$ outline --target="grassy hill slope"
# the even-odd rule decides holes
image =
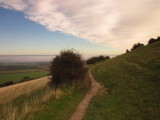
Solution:
[[[92,101],[89,107],[89,109],[84,119],[85,120],[160,120],[160,41],[135,50],[129,53],[114,58],[94,67],[92,70],[94,77],[107,88],[109,94],[103,95],[97,95]]]

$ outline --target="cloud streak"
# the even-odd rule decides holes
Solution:
[[[125,49],[130,47],[137,42],[141,42],[145,43],[148,39],[152,37],[156,37],[159,35],[160,27],[160,13],[159,15],[160,7],[160,0],[136,0],[132,1],[124,0],[69,0],[27,0],[0,0],[0,6],[5,8],[19,11],[24,13],[26,18],[30,20],[45,26],[47,30],[52,31],[60,31],[64,33],[69,34],[97,43],[114,47],[119,48]]]

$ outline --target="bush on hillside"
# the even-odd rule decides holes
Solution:
[[[144,46],[144,44],[138,43],[136,44],[134,44],[130,51],[127,49],[126,48],[126,53],[127,53],[136,49]],[[160,37],[158,35],[157,39],[152,38],[148,41],[148,45],[156,42],[160,41]]]
[[[108,56],[101,56],[103,55],[96,57],[92,57],[87,60],[86,63],[89,64],[93,64],[97,62],[98,62],[109,59],[111,58]]]
[[[148,44],[152,44],[152,43],[160,41],[160,37],[157,37],[157,39],[151,38],[148,42]]]
[[[130,50],[126,49],[126,53],[129,53],[129,51]]]
[[[87,70],[85,66],[85,64],[82,58],[82,55],[74,50],[62,50],[60,53],[60,55],[58,55],[54,58],[53,59],[51,62],[50,70],[51,72],[52,78],[52,82],[55,87],[57,87],[64,84],[69,85],[71,85],[73,83],[79,82],[79,81],[84,79],[85,75],[85,74]]]
[[[136,45],[135,43],[131,49],[131,51],[135,50],[136,49],[144,46],[144,44],[138,43]]]
[[[7,82],[0,84],[0,87],[4,87],[9,86],[14,84],[13,81],[7,81]]]
[[[24,76],[20,82],[25,82],[33,79],[34,78],[28,77],[30,76],[25,76],[25,78]]]

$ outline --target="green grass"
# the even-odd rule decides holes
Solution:
[[[92,72],[95,78],[107,88],[109,92],[107,95],[99,95],[93,98],[90,105],[86,115],[83,120],[159,120],[160,118],[160,61],[160,42],[151,44],[145,47],[140,48],[132,52],[114,58],[92,68]]]
[[[51,98],[42,108],[42,109],[32,114],[29,115],[31,116],[28,116],[27,120],[69,120],[74,112],[81,101],[83,99],[90,88],[92,86],[90,86],[91,84],[90,79],[88,75],[87,74],[84,83],[82,83],[76,84],[70,87],[66,88],[63,89],[62,95],[63,96],[58,99],[57,99],[54,97]]]
[[[0,71],[0,75],[5,74],[9,74],[22,73],[35,72],[41,72],[46,71],[48,70],[40,69],[25,69],[21,70],[6,70]]]
[[[64,94],[62,98],[58,99],[55,99],[53,96],[41,110],[29,116],[27,120],[69,120],[71,116],[76,109],[76,108],[80,102],[83,98],[86,93],[86,91],[78,91],[74,89],[69,89],[65,91],[64,90]]]
[[[33,79],[41,77],[47,76],[49,72],[47,71],[42,71],[40,72],[33,72],[21,73],[7,74],[1,74],[0,77],[0,84],[8,81],[13,81],[15,83],[20,82],[23,78],[24,77],[29,77]]]

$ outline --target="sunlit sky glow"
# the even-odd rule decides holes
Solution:
[[[160,0],[0,0],[0,55],[34,54],[56,54],[62,49],[73,48],[87,55],[102,54],[119,54],[124,53],[125,49],[130,48],[135,43],[139,42],[143,43],[147,43],[148,39],[152,37],[157,37],[160,32],[160,6]]]

